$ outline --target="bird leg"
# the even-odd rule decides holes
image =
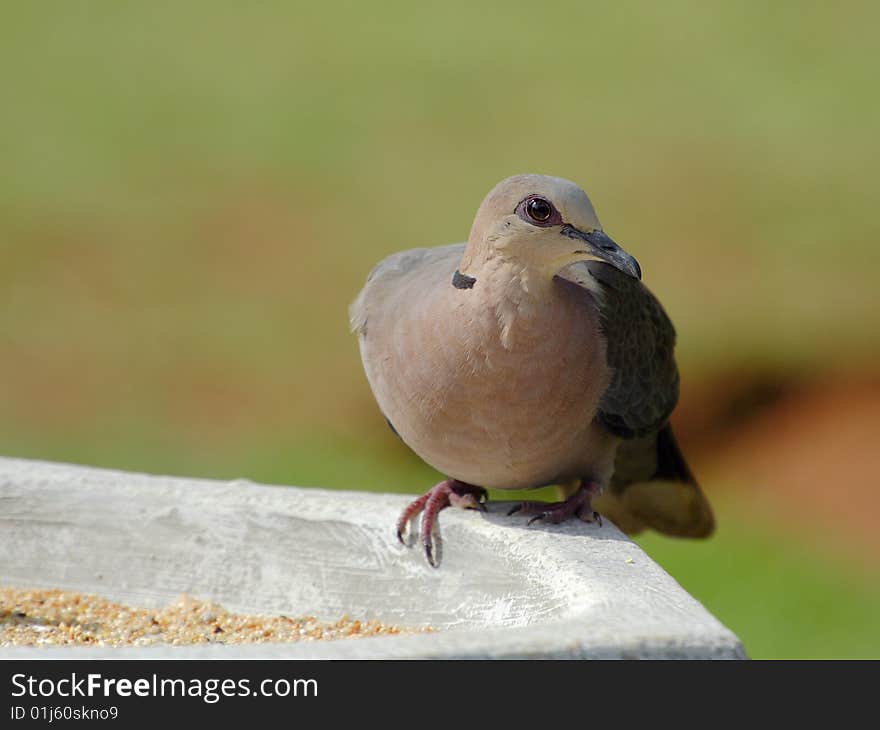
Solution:
[[[594,511],[591,504],[592,498],[601,492],[601,486],[593,480],[581,480],[579,488],[570,496],[563,501],[550,503],[533,501],[525,501],[515,506],[508,511],[508,516],[518,512],[535,515],[527,522],[528,526],[537,521],[545,519],[552,523],[557,524],[575,516],[585,522],[597,522],[600,527],[602,523],[601,517],[598,512]]]
[[[488,493],[486,489],[453,479],[447,479],[440,482],[408,506],[401,515],[397,523],[397,535],[399,542],[411,548],[415,542],[414,522],[421,512],[420,536],[429,564],[433,567],[438,567],[442,557],[442,541],[439,528],[438,518],[439,512],[449,506],[465,509],[476,509],[487,511],[483,503],[488,500]]]

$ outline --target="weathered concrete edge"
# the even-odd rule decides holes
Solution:
[[[104,648],[65,647],[41,648],[8,648],[0,650],[0,658],[173,658],[189,659],[234,656],[238,658],[451,658],[745,658],[745,652],[735,636],[706,613],[706,621],[696,621],[697,632],[670,620],[661,633],[651,632],[641,635],[631,632],[631,623],[610,639],[607,625],[591,626],[588,620],[555,621],[501,629],[485,628],[474,630],[458,629],[431,634],[297,644],[215,645],[180,647]],[[79,478],[93,477],[100,482],[112,483],[116,479],[156,486],[174,483],[192,489],[194,485],[212,489],[223,486],[226,492],[242,493],[243,502],[260,502],[261,497],[278,489],[239,481],[231,483],[147,476],[65,465],[0,459],[0,479],[22,467],[54,475],[69,473]],[[450,515],[472,530],[482,531],[481,539],[494,530],[490,525],[465,518],[476,515]],[[352,493],[348,498],[384,502],[405,501],[406,497]],[[345,493],[319,491],[328,497],[336,499],[346,498]],[[544,535],[550,544],[555,545],[559,539]],[[687,597],[693,605],[705,612],[692,598]]]
[[[719,641],[717,637],[694,638],[690,641],[646,637],[642,640],[629,640],[613,646],[601,643],[594,644],[572,635],[566,642],[564,635],[546,635],[531,628],[522,627],[495,632],[453,631],[454,636],[400,636],[329,641],[298,644],[240,644],[233,646],[206,645],[158,647],[64,647],[40,648],[20,647],[0,649],[0,661],[22,659],[62,659],[85,660],[95,659],[150,660],[175,659],[187,660],[206,659],[278,659],[330,660],[365,659],[424,659],[429,660],[544,659],[598,660],[621,659],[664,660],[673,659],[698,660],[730,660],[749,659],[740,641]]]

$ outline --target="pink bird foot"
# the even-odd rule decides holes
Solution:
[[[518,512],[535,515],[527,522],[527,526],[537,521],[545,519],[555,525],[575,516],[585,522],[597,522],[600,527],[603,522],[599,513],[592,509],[591,499],[602,491],[597,483],[584,480],[577,491],[564,501],[550,503],[531,501],[525,501],[515,506],[508,511],[508,516]]]
[[[396,525],[398,541],[410,548],[415,544],[415,533],[413,527],[416,518],[421,512],[420,536],[429,564],[433,567],[438,567],[442,558],[442,543],[438,519],[439,512],[449,506],[465,509],[478,509],[486,512],[484,502],[488,500],[488,493],[486,489],[453,479],[446,479],[436,485],[406,508],[401,515]]]

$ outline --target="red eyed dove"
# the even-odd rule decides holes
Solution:
[[[418,456],[448,477],[411,504],[402,514],[397,526],[398,539],[412,545],[416,518],[421,514],[420,537],[430,565],[439,565],[441,545],[437,514],[447,506],[483,509],[488,489],[523,489],[568,484],[567,498],[556,503],[524,502],[513,509],[556,524],[572,516],[601,523],[597,508],[630,534],[647,527],[672,535],[702,537],[714,531],[713,513],[680,452],[668,422],[679,395],[679,375],[673,355],[675,330],[657,299],[642,283],[639,263],[605,234],[587,194],[569,180],[537,175],[521,175],[505,179],[488,194],[478,210],[467,243],[402,251],[377,264],[351,309],[351,327],[358,335],[363,364],[376,401],[392,429]]]

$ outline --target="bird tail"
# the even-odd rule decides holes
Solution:
[[[608,489],[594,500],[595,509],[607,516],[627,534],[636,534],[647,528],[672,536],[698,538],[708,537],[714,531],[715,523],[712,509],[682,454],[671,428],[668,424],[658,432],[642,438],[623,441],[618,448],[615,464],[615,471]]]

